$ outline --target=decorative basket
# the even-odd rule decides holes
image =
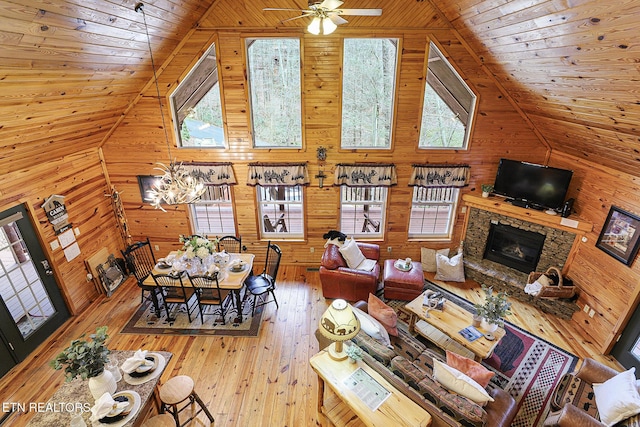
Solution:
[[[572,298],[575,294],[575,285],[567,286],[563,285],[563,278],[560,270],[555,267],[550,267],[545,273],[537,272],[531,272],[528,277],[527,284],[532,284],[543,275],[550,277],[554,275],[558,277],[558,284],[550,286],[543,286],[539,293],[535,296],[538,298]]]

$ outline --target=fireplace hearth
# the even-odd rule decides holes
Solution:
[[[484,258],[515,269],[524,273],[535,271],[543,249],[546,236],[542,234],[513,227],[509,225],[497,223],[491,223],[484,254]]]

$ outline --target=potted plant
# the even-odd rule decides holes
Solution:
[[[482,193],[482,197],[488,197],[491,192],[493,191],[494,187],[492,184],[482,184],[481,187]]]
[[[362,359],[362,349],[358,346],[354,344],[350,344],[345,350],[345,352],[349,358],[350,362],[353,363],[357,363],[355,362]]]
[[[507,294],[504,292],[493,293],[493,288],[482,285],[482,288],[485,293],[485,299],[484,303],[475,305],[476,315],[481,316],[487,324],[482,327],[490,332],[494,332],[498,327],[503,325],[503,317],[511,314],[510,307],[511,307],[511,303],[507,301]]]
[[[57,355],[55,359],[50,362],[50,366],[57,370],[64,368],[65,371],[66,381],[71,381],[77,377],[89,380],[89,387],[94,398],[98,399],[103,393],[107,391],[112,394],[116,391],[117,385],[113,376],[105,367],[108,362],[109,349],[106,346],[105,342],[108,337],[107,332],[107,326],[102,326],[97,328],[95,333],[89,335],[90,340],[85,340],[83,335],[77,339],[73,340],[67,348]]]

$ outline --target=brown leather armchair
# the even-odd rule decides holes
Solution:
[[[320,280],[322,285],[324,298],[340,298],[350,301],[368,300],[369,293],[375,294],[378,287],[380,272],[380,266],[377,262],[372,271],[366,271],[353,269],[349,268],[336,245],[329,244],[323,254],[319,271]],[[379,245],[368,243],[357,242],[358,246],[366,258],[378,261],[380,256],[380,252]]]
[[[543,426],[552,427],[603,427],[606,425],[594,418],[588,413],[584,409],[593,406],[589,412],[595,413],[597,410],[594,399],[592,404],[587,404],[580,398],[586,394],[593,394],[593,390],[591,386],[594,383],[602,383],[618,374],[619,372],[591,358],[586,358],[577,372],[573,374],[567,374],[564,380],[560,382],[553,395],[551,404],[552,410],[561,407],[561,409],[551,412],[545,421]],[[569,388],[582,391],[581,396],[575,396],[565,397],[564,388]],[[586,384],[582,387],[575,387],[572,383],[578,379]],[[580,400],[582,409],[574,405]],[[567,400],[573,400],[573,403]]]

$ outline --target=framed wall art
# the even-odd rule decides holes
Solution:
[[[159,178],[159,177],[151,175],[139,175],[137,177],[139,185],[142,201],[148,203],[152,202],[152,198],[149,195],[148,191],[151,190],[154,184]]]
[[[626,265],[630,265],[633,261],[637,253],[640,246],[640,217],[612,205],[595,247],[597,247]]]

